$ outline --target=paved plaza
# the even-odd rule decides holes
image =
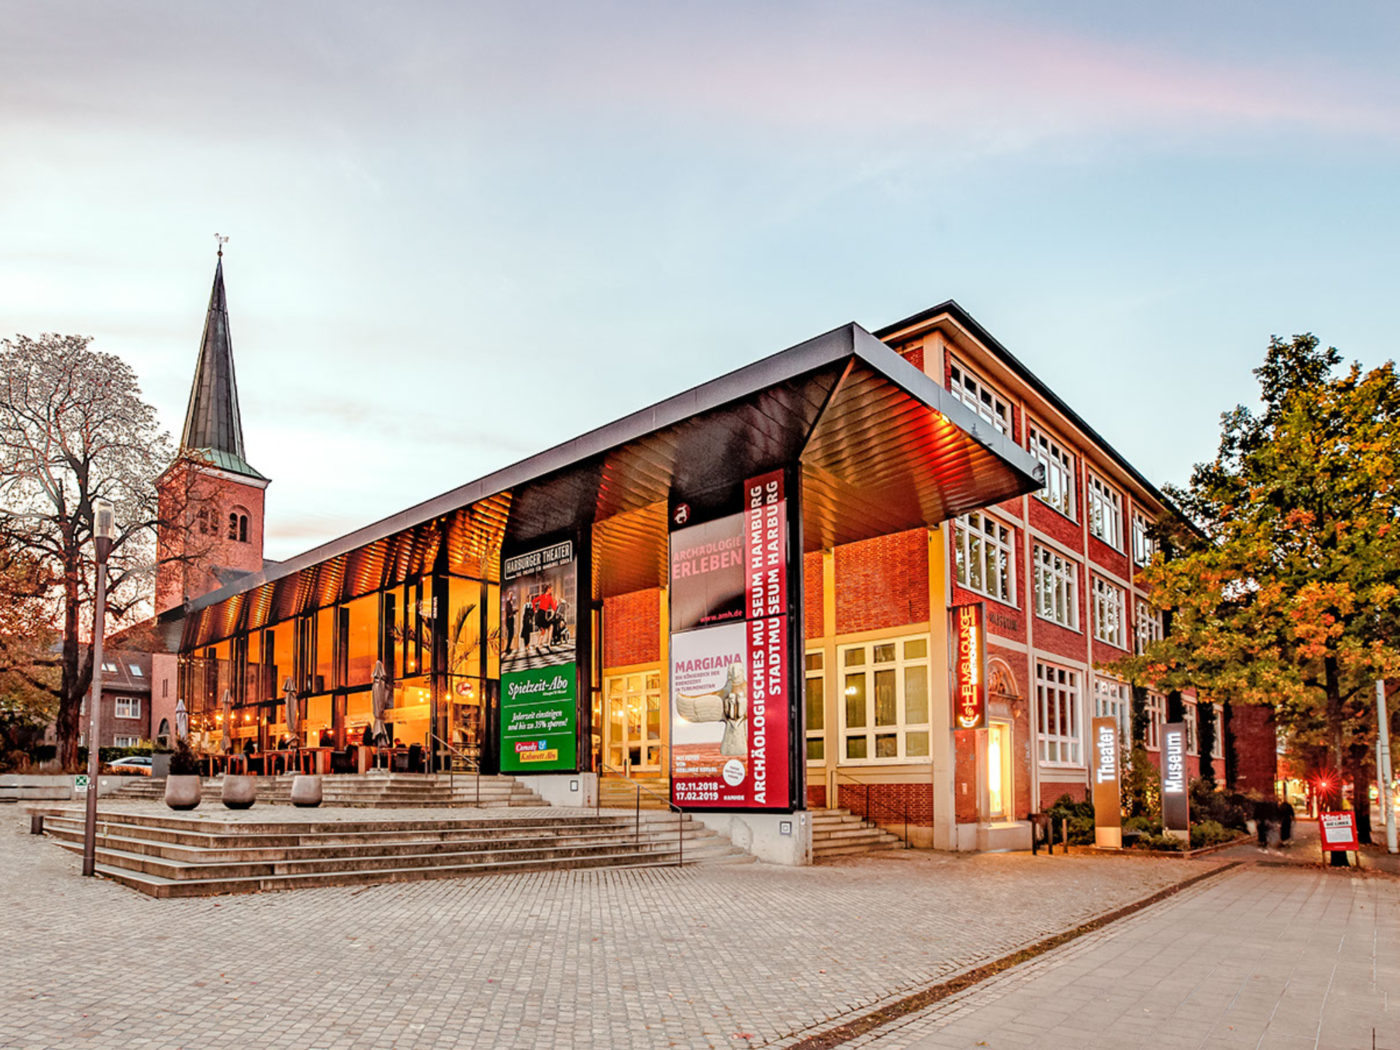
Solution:
[[[1048,953],[921,1012],[844,1045],[884,1050],[1130,1048],[1258,1048],[1262,1050],[1400,1050],[1400,883],[1390,878],[1294,867],[1250,866],[1238,868]]]
[[[0,1048],[174,1048],[593,1047],[748,1047],[784,1041],[897,999],[955,973],[1207,870],[1200,861],[1013,855],[962,856],[907,851],[798,870],[765,865],[549,873],[184,900],[154,900],[104,880],[81,879],[78,857],[28,833],[28,821],[17,807],[0,811],[0,880],[5,888],[4,950],[0,955]]]

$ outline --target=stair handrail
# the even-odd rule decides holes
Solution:
[[[453,755],[462,759],[475,772],[475,799],[474,806],[480,809],[480,780],[481,774],[479,757],[474,758],[465,754],[434,733],[429,731],[430,739],[439,744]],[[449,763],[449,789],[455,801],[455,770]]]
[[[642,791],[664,803],[668,809],[675,812],[678,818],[677,825],[678,852],[677,866],[683,866],[683,857],[684,811],[667,797],[652,789],[648,788],[621,770],[616,769],[605,762],[599,762],[599,781],[595,797],[595,816],[601,811],[602,776],[603,772],[612,772],[632,786],[636,792],[634,804],[634,843],[640,845],[640,799]]]
[[[840,794],[840,781],[843,777],[853,784],[865,788],[865,808],[864,819],[878,825],[878,822],[871,819],[871,808],[872,800],[869,791],[872,782],[862,780],[839,769],[833,769],[834,783],[837,788],[838,802]],[[903,844],[902,848],[911,848],[909,840],[909,813],[907,805],[902,803],[898,806],[876,799],[872,801],[887,811],[895,815],[903,822],[904,832],[902,838]]]

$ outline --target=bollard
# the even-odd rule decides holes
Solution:
[[[44,814],[40,813],[31,813],[31,818],[30,835],[43,835],[44,831]]]

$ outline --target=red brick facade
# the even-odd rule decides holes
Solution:
[[[835,548],[835,601],[837,634],[846,634],[898,625],[926,622],[929,616],[928,565],[928,534],[921,529],[876,538]]]
[[[605,669],[657,662],[660,658],[660,589],[650,589],[605,599],[603,614],[603,659]]]

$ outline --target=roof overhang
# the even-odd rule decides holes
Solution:
[[[804,546],[815,550],[924,526],[1037,489],[1043,483],[1043,469],[1034,459],[864,329],[852,323],[699,386],[203,596],[187,605],[186,647],[229,636],[238,626],[266,624],[435,569],[495,579],[500,548],[593,527],[595,598],[656,586],[665,581],[668,505],[682,499],[701,511],[735,506],[743,480],[787,465],[801,464]]]

